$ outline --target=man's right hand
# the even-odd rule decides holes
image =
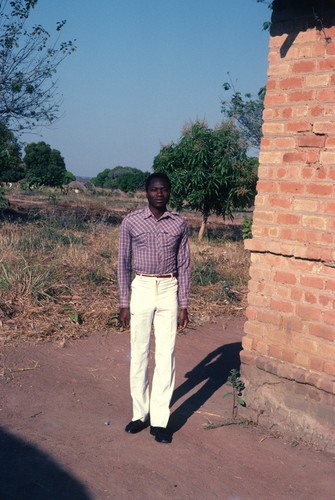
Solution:
[[[129,328],[130,322],[130,308],[120,308],[119,316],[119,320],[123,328]]]

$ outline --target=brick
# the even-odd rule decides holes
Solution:
[[[274,123],[264,123],[262,129],[264,135],[275,135],[282,134],[284,131],[284,125],[285,124],[276,122]]]
[[[281,182],[279,187],[279,191],[282,193],[290,193],[295,194],[300,193],[300,194],[304,193],[305,189],[305,187],[302,183],[294,182]]]
[[[324,279],[320,277],[314,276],[301,276],[300,278],[300,282],[303,286],[316,289],[321,290],[324,288]]]
[[[296,314],[301,318],[304,320],[315,321],[319,321],[321,318],[321,312],[319,308],[313,307],[309,305],[301,304],[301,303],[296,305]]]
[[[324,166],[324,164],[328,164],[333,165],[335,162],[335,151],[322,151],[320,154],[320,161]]]
[[[323,319],[325,323],[335,325],[335,311],[325,311],[323,315]],[[335,334],[334,337],[335,339]]]
[[[280,326],[281,322],[281,316],[277,313],[267,310],[260,310],[258,311],[257,312],[257,320],[261,323],[263,323],[267,325],[269,324],[273,325]]]
[[[299,105],[295,104],[293,108],[293,115],[292,113],[293,118],[301,119],[302,118],[306,118],[309,116],[310,112],[310,105],[308,104]]]
[[[310,360],[310,356],[302,352],[297,352],[295,356],[295,364],[302,367],[307,368],[309,368]]]
[[[297,122],[287,122],[286,124],[282,124],[286,131],[289,132],[301,132],[310,131],[312,127],[311,123],[307,121],[299,121]]]
[[[297,141],[298,147],[302,147],[323,148],[325,146],[326,138],[324,135],[302,135],[298,137]]]
[[[327,148],[335,148],[335,136],[329,136],[331,137],[326,137],[325,146]]]
[[[279,81],[279,86],[282,90],[302,88],[303,86],[304,81],[302,77],[288,77],[290,78],[281,79],[283,80]]]
[[[299,215],[297,215],[288,213],[286,214],[279,214],[277,217],[277,222],[278,224],[289,225],[299,225],[301,221],[301,219]]]
[[[269,206],[274,207],[274,208],[278,207],[282,208],[287,209],[291,208],[292,204],[292,201],[290,197],[276,196],[270,196],[269,199],[269,203],[268,201]]]
[[[254,307],[249,306],[246,310],[246,315],[247,319],[251,320],[255,320],[256,318],[256,311]],[[249,299],[249,304],[253,304]],[[258,294],[255,295],[258,296]]]
[[[318,208],[318,201],[316,200],[301,198],[297,198],[293,200],[293,210],[295,211],[302,212],[300,211],[309,212],[316,212]]]
[[[308,194],[315,195],[320,195],[324,196],[331,195],[333,191],[332,187],[334,187],[332,185],[328,184],[316,184],[312,183],[308,185],[306,189]]]
[[[311,339],[301,335],[294,335],[291,340],[291,346],[295,349],[306,354],[309,354],[309,356],[318,354],[318,342],[315,338]]]
[[[312,90],[307,90],[309,91],[305,91],[293,92],[289,94],[288,93],[288,97],[285,102],[289,102],[293,103],[300,102],[310,101],[314,99],[314,91]]]
[[[333,41],[332,42],[327,44],[326,49],[326,54],[329,55],[334,55],[335,53],[335,45]]]
[[[315,371],[322,372],[324,368],[324,362],[322,359],[315,357],[311,357],[310,359],[310,363],[309,367],[310,369]]]
[[[320,149],[314,150],[310,149],[306,149],[308,150],[305,150],[305,160],[307,165],[316,164],[314,163],[319,163],[320,159]]]
[[[276,282],[290,284],[296,284],[297,280],[296,275],[292,273],[281,271],[277,271],[274,276],[274,281]]]
[[[272,91],[276,89],[277,85],[277,79],[273,79],[269,78],[268,79],[266,83],[266,91]]]
[[[335,346],[334,342],[330,343],[331,342],[320,342],[318,346],[318,355],[323,359],[326,361],[330,360],[328,361],[334,362],[335,356]]]
[[[287,313],[292,313],[294,308],[291,302],[289,302],[281,300],[272,299],[270,305],[271,310],[280,311],[278,312]]]
[[[282,154],[281,152],[277,152],[271,151],[267,152],[261,151],[260,154],[259,158],[259,162],[262,164],[277,164],[281,163],[282,159]]]
[[[313,45],[311,42],[319,42],[319,31],[314,29],[309,29],[305,31],[300,31],[297,37],[296,43],[301,43],[310,42],[309,44],[309,45]]]
[[[271,181],[259,180],[257,184],[257,189],[259,192],[270,193],[277,193],[278,189],[277,183]]]
[[[283,240],[293,240],[295,239],[294,235],[294,231],[292,229],[288,228],[283,228],[285,229],[281,229],[279,235],[280,233],[280,239]]]
[[[327,89],[320,90],[316,92],[316,100],[320,102],[326,103],[327,102],[334,102],[335,98],[335,89],[330,88],[329,90],[329,88]]]
[[[302,225],[302,226],[319,230],[325,230],[327,227],[327,219],[322,216],[303,215],[301,219]]]
[[[320,295],[319,297],[319,301],[320,305],[324,308],[334,308],[335,304],[334,297],[332,297],[325,295]]]
[[[324,107],[318,105],[310,108],[310,114],[313,116],[322,116],[324,111]]]
[[[289,336],[293,333],[297,333],[299,334],[303,333],[304,327],[304,323],[301,318],[300,318],[295,315],[291,315],[293,316],[283,316],[282,321],[282,325],[283,331],[285,331]],[[284,343],[290,345],[290,341],[286,342]]]
[[[268,352],[269,356],[277,359],[282,360],[282,351],[283,353],[282,347],[280,347],[275,345],[271,345],[269,346],[269,350]]]
[[[303,60],[295,63],[292,68],[292,73],[314,73],[316,70],[316,61],[307,61]]]
[[[286,347],[284,347],[282,351],[282,360],[288,363],[293,363],[295,358],[295,351]]]
[[[305,292],[304,297],[306,302],[310,304],[314,304],[318,303],[318,296],[313,293],[309,292]]]
[[[268,325],[264,324],[258,322],[248,321],[244,324],[244,332],[253,336],[257,338],[259,337],[263,337],[266,333],[268,330]]]
[[[288,152],[290,153],[285,153],[283,156],[283,161],[286,163],[304,163],[305,159],[304,153],[302,152]]]
[[[328,86],[330,82],[331,76],[331,75],[326,73],[324,74],[316,74],[306,75],[305,80],[305,85],[308,87],[324,87]]]
[[[320,376],[320,389],[331,394],[334,394],[335,390],[335,385],[333,381],[329,380],[329,379],[326,375],[324,376]]]
[[[323,115],[326,117],[333,117],[335,114],[335,104],[326,104],[324,103]]]
[[[319,69],[322,71],[326,71],[335,69],[335,58],[326,58],[319,61]]]
[[[271,142],[271,139],[269,138],[262,137],[261,140],[261,149],[264,150],[262,149],[266,149],[270,146]]]
[[[243,349],[252,351],[252,339],[249,337],[244,336],[242,339],[242,345]]]
[[[335,340],[335,333],[334,328],[331,327],[322,323],[313,323],[309,325],[309,333],[314,336],[328,341],[332,341]]]
[[[268,68],[268,77],[270,77],[278,75],[282,76],[285,75],[290,74],[291,70],[291,66],[289,63],[281,62],[279,63],[270,65]]]
[[[335,201],[331,201],[326,203],[323,205],[323,212],[327,214],[334,215],[335,215]]]
[[[291,107],[287,108],[283,108],[282,111],[282,116],[284,119],[288,119],[292,118],[293,114],[293,108]]]
[[[331,362],[324,362],[323,369],[324,373],[329,375],[333,377],[335,377],[335,364]]]
[[[267,92],[264,99],[264,104],[265,106],[278,105],[286,104],[287,100],[287,94],[285,93],[273,94],[275,93],[269,93]]]
[[[286,150],[295,148],[296,146],[296,139],[293,137],[280,137],[273,139],[273,147],[277,149],[286,149]]]
[[[334,122],[326,121],[315,121],[313,125],[313,132],[316,134],[327,134],[327,135],[335,133],[335,126]]]
[[[265,222],[270,223],[274,222],[275,216],[275,214],[271,211],[265,211],[257,210],[254,215],[254,223],[261,221]]]
[[[262,341],[258,341],[256,345],[256,346],[255,350],[260,354],[266,356],[268,353],[268,344]]]

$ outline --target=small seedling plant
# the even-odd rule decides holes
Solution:
[[[232,369],[227,379],[227,385],[231,386],[233,390],[227,393],[222,397],[227,397],[232,396],[233,400],[232,413],[232,418],[235,419],[237,418],[238,410],[238,405],[245,407],[246,403],[242,397],[243,390],[245,389],[245,385],[241,379],[238,370]]]

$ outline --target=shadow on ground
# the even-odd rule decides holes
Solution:
[[[186,380],[178,387],[174,391],[171,403],[171,408],[177,401],[196,388],[199,384],[203,384],[199,389],[190,396],[177,408],[173,412],[170,417],[169,426],[173,432],[177,432],[198,409],[219,389],[226,383],[231,370],[240,368],[240,359],[239,354],[242,348],[242,344],[239,342],[221,346],[210,353],[198,364],[189,372],[185,374]]]
[[[91,498],[86,489],[81,483],[67,472],[48,455],[36,447],[4,430],[0,427],[0,500],[19,500],[23,499],[28,500],[90,500]]]

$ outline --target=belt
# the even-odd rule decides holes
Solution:
[[[136,273],[136,275],[144,277],[161,278],[173,278],[177,277],[177,275],[176,273],[172,273],[161,275],[156,275],[140,273]]]

